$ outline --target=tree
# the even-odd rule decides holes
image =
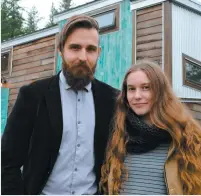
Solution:
[[[49,17],[49,20],[46,26],[47,27],[53,26],[54,24],[53,19],[54,15],[58,13],[58,11],[55,7],[53,1],[52,3]]]
[[[25,32],[27,33],[31,33],[36,31],[37,29],[38,31],[38,22],[43,18],[39,17],[39,14],[37,9],[34,5],[28,13],[28,17],[26,23]]]
[[[2,41],[9,39],[9,38],[13,38],[21,34],[23,34],[23,24],[24,18],[23,20],[22,14],[23,8],[19,6],[19,1],[21,0],[3,0],[1,3],[1,31]]]
[[[72,0],[62,0],[60,3],[60,11],[64,11],[69,10],[69,9],[72,5]]]

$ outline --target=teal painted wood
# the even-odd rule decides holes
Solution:
[[[58,52],[57,53],[57,60],[56,73],[57,73],[61,70],[62,60],[62,59]],[[67,21],[68,20],[63,20],[59,22],[59,31],[61,32],[62,29],[64,25]]]
[[[132,14],[130,10],[130,0],[123,0],[120,5],[120,26],[119,31],[104,34],[100,36],[100,45],[102,49],[101,55],[99,58],[97,65],[96,74],[95,73],[96,78],[116,88],[120,88],[122,84],[123,78],[126,72],[131,65],[132,61]],[[57,73],[61,68],[61,58],[57,58]],[[66,21],[66,20],[59,22],[61,29]]]
[[[3,133],[7,120],[8,105],[9,89],[7,88],[1,88],[1,133]]]
[[[120,88],[122,84],[123,78],[125,74],[125,73],[131,65],[132,61],[132,14],[130,10],[130,2],[129,0],[125,0],[121,2],[120,7],[120,26],[119,31],[101,35],[100,42],[100,44],[102,48],[102,52],[98,62],[98,64],[96,72],[96,78],[116,88]]]

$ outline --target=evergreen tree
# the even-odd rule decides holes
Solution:
[[[49,20],[46,26],[47,27],[53,26],[54,24],[53,19],[54,15],[58,13],[58,11],[55,7],[53,1],[52,3],[49,17]]]
[[[19,1],[21,0],[3,0],[1,3],[1,37],[2,41],[6,40],[10,38],[13,38],[19,35],[23,34],[23,24],[24,18],[23,20],[22,14],[23,8],[19,6]]]
[[[38,16],[40,15],[39,14],[37,9],[34,5],[28,13],[28,17],[26,23],[25,32],[27,33],[31,33],[36,31],[37,29],[38,31],[38,24],[42,18]]]
[[[69,10],[69,9],[72,5],[72,0],[62,0],[60,3],[60,11],[64,11]]]

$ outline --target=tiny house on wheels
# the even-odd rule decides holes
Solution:
[[[143,59],[148,59],[157,62],[161,67],[168,77],[174,90],[181,101],[187,104],[195,117],[201,125],[201,24],[201,4],[195,0],[101,0],[97,0],[54,15],[55,26],[37,31],[31,34],[18,37],[2,42],[1,59],[1,104],[2,108],[1,115],[1,130],[4,130],[7,117],[11,111],[21,87],[37,80],[49,77],[57,73],[61,68],[61,59],[57,50],[58,35],[68,18],[77,14],[86,14],[96,18],[100,26],[100,44],[102,48],[102,53],[99,59],[96,72],[96,77],[100,80],[105,82],[117,88],[121,87],[122,80],[126,71],[131,65],[131,64]]]

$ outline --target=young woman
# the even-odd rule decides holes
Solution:
[[[158,65],[150,62],[142,62],[131,67],[126,74],[124,79],[121,93],[118,98],[117,103],[117,107],[112,134],[107,148],[106,159],[102,169],[102,176],[100,186],[104,194],[150,194],[154,195],[159,194],[201,194],[201,127],[192,117],[188,111],[175,95],[167,79]]]

